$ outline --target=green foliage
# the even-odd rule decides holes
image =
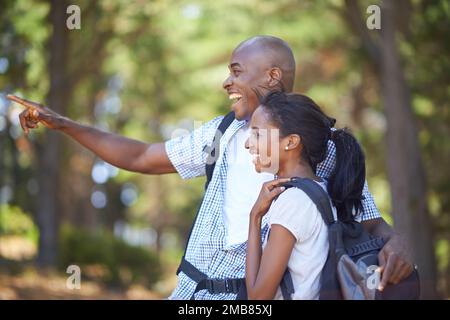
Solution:
[[[109,285],[116,286],[127,286],[134,283],[141,283],[149,287],[153,285],[160,279],[162,270],[160,263],[156,254],[145,248],[133,246],[126,243],[122,240],[116,238],[110,233],[106,231],[94,232],[87,231],[65,226],[60,234],[59,261],[59,267],[65,271],[68,266],[74,264],[80,266],[82,271],[84,276],[96,278],[101,281]],[[95,268],[98,272],[88,272]]]
[[[20,207],[3,204],[0,207],[0,236],[7,235],[12,235],[23,236],[31,240],[36,244],[39,234],[38,229],[29,215],[24,212]]]

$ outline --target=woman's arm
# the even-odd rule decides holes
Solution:
[[[282,226],[276,224],[272,225],[269,238],[266,246],[263,252],[261,246],[261,216],[252,212],[250,216],[249,235],[247,247],[246,268],[246,281],[248,300],[264,300],[273,299],[276,293],[285,271],[296,240],[292,233]]]
[[[271,237],[261,258],[261,222],[262,218],[267,212],[274,198],[280,195],[285,189],[282,184],[291,180],[288,178],[269,181],[263,184],[259,195],[251,211],[250,215],[249,234],[247,246],[246,267],[246,282],[248,299],[273,299],[282,276],[286,268],[289,257],[293,247],[294,240],[291,245],[286,246],[289,242],[289,231],[280,226],[277,226],[271,230]],[[277,244],[286,248],[276,248]],[[280,269],[281,275],[277,276]],[[282,252],[282,256],[277,256]],[[267,279],[270,283],[266,284]],[[278,268],[275,270],[271,269]]]

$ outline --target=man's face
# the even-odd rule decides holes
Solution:
[[[227,91],[230,100],[234,101],[231,107],[235,114],[237,120],[249,120],[259,104],[259,99],[256,92],[262,95],[266,94],[268,90],[267,87],[269,66],[266,58],[260,50],[250,46],[239,48],[233,52],[229,66],[230,74],[223,84],[223,88]]]

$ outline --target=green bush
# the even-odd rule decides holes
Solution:
[[[105,282],[107,284],[117,286],[127,286],[133,283],[142,283],[150,288],[162,275],[160,263],[155,253],[145,248],[130,245],[120,239],[115,238],[112,233],[105,231],[95,233],[84,230],[75,229],[71,227],[63,226],[61,233],[59,253],[59,267],[65,271],[68,266],[72,264],[78,265],[83,273],[83,267],[94,266],[99,266],[105,271],[100,275],[98,280]]]
[[[38,239],[39,234],[37,226],[34,223],[31,217],[24,212],[20,207],[3,204],[0,207],[0,236],[7,236],[14,235],[23,236],[31,240],[36,244]]]

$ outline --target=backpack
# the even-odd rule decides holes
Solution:
[[[345,223],[334,219],[328,194],[313,180],[302,178],[294,178],[289,182],[284,184],[286,188],[295,187],[304,191],[311,199],[316,206],[328,228],[329,248],[328,256],[321,274],[320,300],[401,300],[411,300],[418,299],[420,295],[420,285],[417,268],[408,277],[395,285],[390,283],[381,293],[377,288],[381,277],[376,272],[378,265],[378,254],[384,245],[383,239],[371,235],[365,231],[361,223],[354,221]],[[292,279],[287,269],[280,285],[284,299],[289,300],[294,292]]]

